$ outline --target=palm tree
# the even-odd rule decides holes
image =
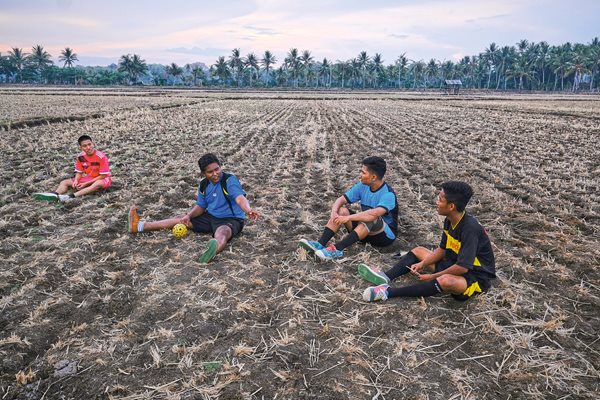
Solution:
[[[228,62],[231,69],[234,73],[238,88],[241,84],[240,80],[244,65],[239,48],[234,48]]]
[[[566,71],[569,66],[571,58],[571,44],[568,42],[560,46],[556,47],[551,57],[550,62],[554,69],[553,71],[555,75],[554,91],[556,89],[559,71],[561,78],[561,90],[564,90],[564,79]]]
[[[494,41],[485,49],[483,56],[484,60],[487,62],[488,68],[488,80],[486,88],[489,89],[491,78],[492,72],[495,67],[497,59],[498,48]]]
[[[144,75],[148,71],[148,67],[144,59],[142,59],[139,55],[135,54],[132,56],[133,74],[134,83],[137,83],[137,80],[138,76]]]
[[[597,36],[589,43],[589,54],[590,68],[592,72],[590,82],[590,91],[592,91],[595,78],[599,66],[600,68],[600,40]]]
[[[330,87],[331,83],[331,64],[325,57],[319,67],[319,77],[317,80],[317,87],[318,85],[319,79],[322,75],[323,79],[323,85],[326,87]]]
[[[542,80],[541,83],[542,90],[546,90],[546,74],[545,74],[550,54],[550,47],[548,43],[544,41],[537,44],[537,54],[536,65],[539,66],[539,70],[541,73]]]
[[[15,72],[16,76],[15,77],[16,82],[20,82],[22,72],[28,57],[28,54],[23,52],[22,48],[12,48],[9,52],[8,57],[9,63],[11,67]]]
[[[244,61],[244,65],[248,68],[250,69],[250,85],[252,88],[252,82],[253,78],[259,79],[258,78],[258,72],[259,70],[258,59],[254,53],[249,53],[246,57]]]
[[[278,68],[273,70],[273,76],[276,85],[282,85],[286,84],[289,78],[288,75],[288,71],[285,67],[285,65],[282,65]]]
[[[172,64],[167,66],[165,70],[168,76],[173,76],[173,87],[175,84],[176,79],[183,74],[183,69],[173,62]]]
[[[448,60],[441,63],[440,69],[441,77],[441,83],[448,79],[455,79],[453,78],[454,68],[454,64],[452,61]]]
[[[425,69],[426,63],[422,60],[418,60],[420,61],[413,62],[413,63],[410,68],[411,71],[413,76],[413,88],[414,90],[417,86],[419,76],[423,75],[423,73]]]
[[[59,60],[60,62],[64,62],[63,67],[72,67],[75,61],[79,61],[77,55],[71,48],[67,47],[61,52],[61,56],[59,56]]]
[[[270,72],[271,68],[277,61],[276,57],[268,50],[267,49],[264,53],[263,57],[260,61],[261,65],[263,66],[263,70],[266,72],[266,76],[267,86],[269,85],[270,77]]]
[[[527,57],[521,56],[515,61],[507,71],[507,75],[515,79],[519,77],[518,90],[524,90],[524,80],[531,78],[533,72],[531,69],[531,62]]]
[[[307,88],[308,84],[308,75],[310,71],[313,64],[313,56],[312,56],[310,51],[308,50],[304,50],[299,58],[299,60],[304,70],[305,80],[305,85]]]
[[[51,61],[51,56],[48,52],[44,50],[43,46],[37,45],[32,48],[32,53],[27,57],[36,68],[36,71],[38,75],[38,79],[42,80],[42,74],[49,66],[53,64],[52,59]]]
[[[380,53],[376,53],[373,58],[372,61],[372,66],[375,77],[374,87],[379,87],[379,83],[385,81],[385,77],[386,73],[385,69],[383,66],[384,59],[383,61],[382,56]]]
[[[438,75],[439,71],[439,68],[438,64],[436,60],[432,58],[427,64],[427,65],[424,72],[425,74],[425,78],[426,86],[428,85],[430,78],[434,78]],[[441,88],[441,83],[440,86]]]
[[[205,78],[205,74],[203,70],[199,65],[195,65],[191,70],[191,73],[193,78],[193,82],[194,86],[197,86],[198,79],[200,79],[200,86],[202,86],[202,82]]]
[[[291,70],[292,74],[292,79],[294,82],[294,86],[298,87],[297,86],[297,75],[301,64],[297,48],[292,48],[288,53],[284,61],[285,65],[285,69]]]
[[[398,86],[400,89],[401,85],[401,81],[407,69],[408,61],[407,57],[404,55],[407,53],[403,53],[397,58],[396,63],[398,67]],[[402,84],[402,87],[404,87],[404,84]]]
[[[122,55],[119,61],[118,71],[126,74],[128,78],[129,83],[133,84],[137,83],[137,78],[141,75],[146,73],[148,69],[146,62],[140,56],[136,54],[132,55],[128,54],[126,55]]]
[[[213,76],[217,76],[222,84],[224,84],[231,74],[227,63],[224,56],[220,56],[215,64],[212,72]]]
[[[361,51],[358,56],[356,60],[358,64],[362,77],[362,84],[363,88],[365,88],[366,80],[366,73],[369,61],[370,61],[370,57],[368,56],[366,51]]]
[[[571,62],[567,71],[567,75],[573,74],[574,76],[573,86],[572,90],[575,91],[579,90],[580,83],[582,82],[584,73],[590,72],[587,66],[589,58],[588,55],[588,50],[587,46],[578,43],[574,45]]]
[[[506,90],[506,84],[505,71],[506,65],[512,63],[512,58],[514,47],[508,46],[503,46],[498,52],[497,58],[500,63],[500,67],[497,74],[497,82],[496,89],[499,89],[501,77],[504,77],[504,87]]]

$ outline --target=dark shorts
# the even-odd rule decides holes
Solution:
[[[389,239],[384,230],[374,235],[370,235],[360,241],[360,242],[364,243],[368,243],[374,246],[379,247],[383,247],[391,245],[395,239]],[[385,223],[380,217],[377,221],[366,223],[367,224],[370,224],[366,227],[370,230],[374,230],[376,231],[382,229]],[[365,224],[361,222],[352,221],[352,226],[354,230],[359,224]]]
[[[480,273],[470,270],[462,276],[466,280],[467,288],[461,295],[452,294],[452,297],[460,301],[467,300],[473,296],[487,291],[491,286],[490,277],[485,273]],[[449,260],[443,260],[435,264],[435,272],[440,272],[455,264],[454,262]]]
[[[207,213],[204,213],[199,216],[192,219],[191,220],[194,232],[201,233],[210,233],[214,236],[215,231],[221,226],[225,225],[231,229],[232,233],[232,237],[237,236],[242,230],[244,225],[244,221],[236,218],[217,218]]]

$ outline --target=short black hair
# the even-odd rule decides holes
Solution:
[[[204,172],[207,167],[212,163],[216,163],[220,166],[221,164],[217,157],[213,154],[211,153],[207,153],[200,157],[198,161],[199,169],[200,167],[201,172]]]
[[[457,211],[462,212],[465,208],[471,198],[473,194],[473,190],[471,186],[464,182],[460,181],[448,181],[444,183],[443,182],[442,186],[447,202],[455,204]]]
[[[384,175],[385,175],[387,166],[386,167],[386,162],[383,158],[375,156],[371,156],[366,158],[362,160],[362,165],[365,165],[369,171],[376,175],[379,179],[383,179]]]
[[[78,144],[81,145],[81,143],[87,140],[89,140],[93,142],[92,138],[88,135],[83,135],[78,138]]]

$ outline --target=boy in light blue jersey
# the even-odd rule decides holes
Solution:
[[[160,221],[140,221],[136,207],[131,207],[129,214],[128,228],[130,233],[135,233],[165,229],[170,229],[177,224],[181,223],[199,233],[211,233],[214,238],[209,241],[205,250],[199,259],[202,264],[210,261],[225,248],[228,241],[242,231],[246,216],[255,222],[259,217],[259,213],[251,208],[244,191],[237,177],[222,171],[220,162],[215,155],[209,153],[202,156],[198,162],[203,178],[200,183],[196,202],[189,213]]]
[[[392,188],[383,180],[386,170],[386,162],[381,157],[366,157],[362,162],[360,173],[360,182],[356,184],[334,202],[329,219],[321,237],[318,241],[301,239],[298,245],[322,260],[328,260],[343,257],[343,250],[356,242],[360,241],[381,247],[391,245],[396,238],[398,227],[398,209],[396,195]],[[335,244],[327,246],[328,243],[343,224],[350,233]],[[360,202],[361,212],[353,213],[344,205]]]

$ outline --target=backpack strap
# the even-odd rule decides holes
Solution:
[[[228,204],[233,217],[235,217],[235,214],[233,208],[232,203],[228,196],[227,185],[227,181],[231,175],[232,174],[225,173],[224,171],[221,181],[221,188],[223,192],[225,198]]]

